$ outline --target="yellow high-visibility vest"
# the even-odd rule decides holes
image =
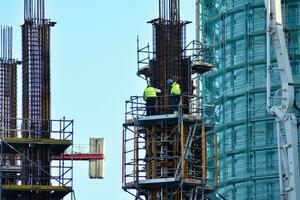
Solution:
[[[147,87],[144,91],[144,96],[143,94],[144,100],[146,100],[150,97],[156,97],[156,92],[154,87],[148,86],[150,87]]]
[[[174,82],[172,85],[171,90],[171,95],[180,95],[181,93],[180,85],[178,83]]]

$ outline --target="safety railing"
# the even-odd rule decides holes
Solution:
[[[73,168],[69,161],[68,165],[66,162],[63,166],[58,163],[60,162],[54,162],[49,166],[43,166],[29,160],[27,164],[21,164],[23,159],[19,158],[17,159],[3,160],[1,168],[2,174],[2,184],[7,185],[41,185],[58,186],[71,187],[72,181],[73,180],[72,175],[72,170]],[[31,173],[27,175],[22,174],[20,170],[26,170],[27,168]],[[45,175],[43,176],[39,174],[42,173]],[[39,171],[40,173],[37,173]]]
[[[18,125],[16,128],[4,127],[0,127],[0,136],[5,138],[6,137],[10,137],[10,135],[15,135],[15,137],[24,138],[42,138],[53,139],[68,140],[72,140],[73,134],[73,120],[59,119],[60,120],[38,119],[30,119],[18,118],[14,119],[10,118],[0,118],[0,124],[4,124],[8,121],[12,123],[13,122]]]
[[[52,157],[48,158],[51,164],[44,166],[41,163],[41,158],[33,157],[23,152],[29,148],[21,143],[34,143],[36,141],[41,145],[48,142],[59,145],[61,143],[53,140],[67,140],[72,141],[67,143],[62,142],[62,144],[71,145],[73,140],[73,120],[59,119],[61,120],[31,119],[18,118],[14,119],[0,118],[0,124],[2,124],[0,128],[1,146],[0,144],[1,149],[0,154],[1,158],[0,165],[0,173],[2,172],[1,178],[3,183],[7,184],[22,185],[40,185],[61,186],[72,187],[73,167],[73,161],[60,160],[52,161]],[[16,128],[4,127],[3,125],[8,121],[13,124],[16,124]],[[63,147],[59,149],[54,149],[58,153],[65,150]],[[50,148],[48,143],[44,148]]]
[[[213,53],[213,47],[212,45],[204,44],[199,41],[195,40],[194,40],[187,44],[183,50],[184,53],[182,53],[188,57],[190,57],[192,62],[195,61],[200,61],[200,60],[207,63],[213,63],[214,56]]]
[[[159,96],[155,97],[156,102],[154,106],[146,106],[146,102],[143,98],[142,96],[131,96],[129,100],[126,101],[125,112],[125,122],[129,119],[136,119],[140,117],[144,117],[147,116],[147,109],[151,109],[154,111],[151,115],[169,114],[173,114],[175,112],[174,111],[186,114],[193,115],[201,115],[202,111],[202,109],[197,107],[197,102],[199,102],[200,98],[195,96],[187,95],[181,95],[177,98],[179,98],[178,104],[170,103],[175,96],[173,95],[168,95],[166,96]]]
[[[171,146],[180,144],[180,138],[169,138],[164,140],[154,141],[145,138],[150,135],[144,128],[137,124],[134,125],[125,123],[123,131],[123,152],[122,163],[123,167],[122,176],[123,187],[125,188],[129,185],[131,186],[136,181],[159,178],[175,178],[180,177],[179,172],[185,174],[188,178],[200,180],[203,183],[207,181],[212,181],[202,177],[202,169],[201,158],[193,155],[184,160],[194,166],[186,169],[181,169],[181,165],[180,163],[181,157],[176,150],[166,149],[163,150],[157,149],[156,153],[152,155],[147,155],[146,147],[159,145],[159,143],[169,144]],[[184,113],[185,108],[189,111],[187,115],[195,115],[200,116],[203,122],[213,124],[215,110],[213,105],[205,105],[201,108],[196,107],[197,103],[201,99],[193,96],[181,95],[181,100],[178,106],[178,113]],[[146,109],[146,103],[141,96],[132,96],[126,103],[126,121],[135,121],[131,119],[138,119],[147,116]],[[168,110],[175,105],[168,105],[168,104],[161,106],[159,104],[154,107],[159,110],[164,109]],[[202,131],[202,124],[199,124],[197,131],[197,136],[192,136],[194,142],[195,138],[199,140],[199,131]],[[161,96],[156,98],[158,102],[164,100],[168,101],[171,96]],[[178,130],[175,125],[169,134],[173,136],[172,131],[176,131]],[[193,125],[189,125],[189,130],[193,131]],[[191,147],[185,145],[186,149]],[[188,99],[187,103],[181,103],[187,100]],[[172,114],[172,111],[165,114]],[[160,130],[151,130],[155,132]],[[156,167],[152,167],[154,163]]]

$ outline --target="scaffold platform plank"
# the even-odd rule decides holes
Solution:
[[[140,123],[138,124],[156,123],[160,123],[163,121],[167,121],[165,122],[171,121],[178,122],[178,117],[179,117],[178,113],[173,113],[175,114],[154,115],[148,116],[140,116],[134,119],[132,118],[127,120],[125,124],[123,125],[133,126],[135,122]],[[191,115],[185,114],[181,116],[181,119],[186,122],[200,122],[202,121],[202,117],[199,115]]]
[[[72,192],[72,188],[71,187],[63,186],[56,186],[38,185],[2,185],[2,192],[4,196],[16,196],[20,193],[29,192],[29,193],[34,192],[38,192],[36,191],[43,192],[51,192],[51,197],[56,198],[62,198],[71,192]]]
[[[47,145],[52,151],[54,156],[55,155],[59,155],[65,151],[70,145],[71,147],[71,140],[54,139],[38,138],[22,138],[12,137],[2,138],[2,143],[4,143],[3,148],[3,153],[15,153],[14,149],[12,149],[9,145],[18,150],[21,150],[27,147],[29,144],[34,145]]]
[[[207,185],[205,180],[204,182],[200,180],[184,178],[184,179],[172,177],[173,178],[167,178],[151,179],[135,181],[127,183],[126,186],[128,188],[134,189],[141,188],[139,189],[145,188],[154,187],[152,188],[159,187],[162,185],[166,185],[166,184],[171,186],[174,185],[180,185],[184,187],[187,186],[193,186],[200,187],[206,191],[212,191],[215,189],[212,187]]]
[[[71,191],[71,187],[61,186],[57,186],[39,185],[2,185],[2,190],[7,190],[7,191],[11,190],[16,191],[56,191],[69,192]]]
[[[189,185],[204,186],[205,184],[205,189],[209,190],[213,190],[213,188],[206,185],[206,181],[204,181],[196,179],[190,179],[186,178],[184,179],[172,177],[170,178],[166,178],[152,179],[142,180],[130,182],[126,184],[126,187],[130,188],[141,187],[139,188],[146,187],[158,187],[162,185],[169,184],[179,184],[184,186],[185,185]]]
[[[196,73],[202,74],[209,71],[213,69],[214,65],[213,64],[200,61],[194,61],[192,64],[192,70],[195,74]]]
[[[137,75],[144,75],[146,77],[150,77],[150,69],[149,65],[145,65],[147,66],[142,67],[139,69],[138,70]]]

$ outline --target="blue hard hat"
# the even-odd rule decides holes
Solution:
[[[168,79],[167,82],[168,85],[170,85],[174,82],[173,81],[172,79]]]

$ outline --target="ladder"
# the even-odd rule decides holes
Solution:
[[[185,146],[184,152],[184,156],[185,160],[190,160],[191,158],[191,149],[192,143],[194,139],[196,130],[198,125],[198,123],[195,123],[195,124],[192,129],[190,129]],[[181,157],[180,157],[175,174],[175,177],[180,177],[181,175]]]

